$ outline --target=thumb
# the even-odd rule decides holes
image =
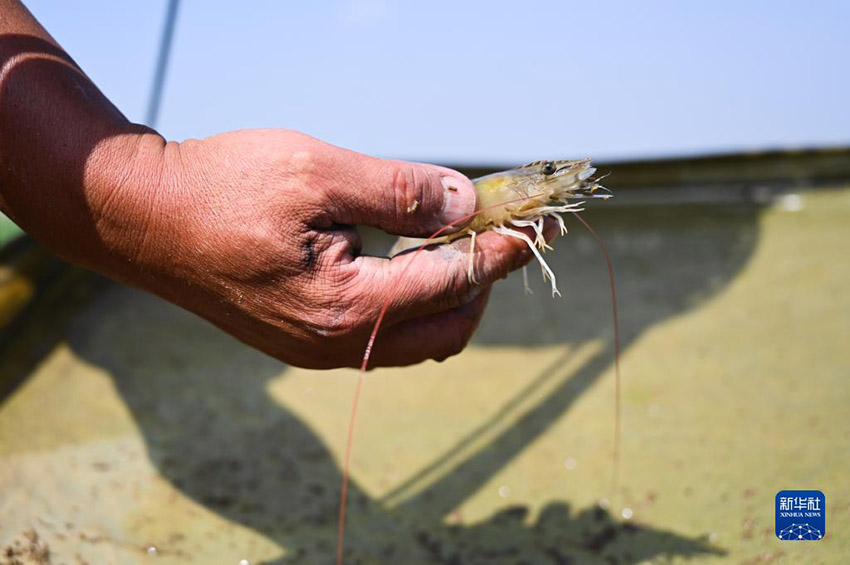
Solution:
[[[350,151],[335,148],[327,169],[330,173],[325,178],[326,204],[336,223],[371,225],[393,234],[422,238],[475,212],[477,199],[474,185],[469,179],[457,171],[433,165],[375,158]],[[459,226],[454,226],[453,231],[469,222],[465,221]]]

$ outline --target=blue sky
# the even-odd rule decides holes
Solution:
[[[589,157],[611,159],[850,143],[850,2],[717,1],[713,2],[463,2],[459,1],[395,2],[388,0],[229,2],[182,0],[159,126],[166,138],[181,140],[239,128],[274,127],[297,129],[336,144],[380,156],[455,163],[516,163],[543,158]],[[29,0],[29,8],[130,120],[143,120],[166,1]]]

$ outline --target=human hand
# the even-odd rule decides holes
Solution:
[[[311,368],[358,366],[374,320],[410,257],[404,254],[391,259],[361,255],[357,224],[374,226],[394,234],[421,238],[473,212],[476,199],[472,183],[457,172],[441,167],[378,159],[329,145],[300,133],[278,130],[253,130],[228,133],[203,140],[166,144],[156,165],[143,158],[147,171],[131,173],[136,187],[103,191],[109,204],[102,236],[122,259],[105,270],[113,276],[156,293],[204,317],[245,342],[291,364]],[[469,239],[428,248],[416,257],[398,287],[373,351],[370,365],[408,365],[428,359],[443,359],[464,349],[482,315],[491,283],[528,262],[532,256],[522,242],[485,232],[477,238],[476,274],[479,285],[467,281]]]
[[[424,236],[473,211],[476,202],[471,182],[455,172],[433,166],[375,159],[331,146],[299,133],[272,130],[234,132],[199,141],[167,143],[155,132],[126,120],[18,1],[2,1],[0,58],[3,68],[0,107],[0,209],[45,246],[70,261],[153,292],[208,319],[245,342],[287,362],[306,367],[358,366],[372,323],[411,256],[390,259],[361,256],[356,224],[369,224],[399,235]],[[482,286],[467,282],[467,240],[438,246],[419,254],[399,286],[372,355],[373,365],[404,365],[457,353],[468,341],[482,313],[491,283],[532,258],[521,242],[486,233],[477,238],[476,274]]]

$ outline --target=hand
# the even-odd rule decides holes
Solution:
[[[489,233],[477,238],[476,274],[482,287],[467,282],[467,239],[421,252],[402,281],[401,273],[410,256],[390,259],[361,256],[356,224],[370,224],[395,234],[423,237],[474,210],[475,196],[470,181],[454,171],[433,166],[380,160],[339,149],[300,134],[283,131],[244,131],[183,143],[167,143],[155,132],[127,121],[17,0],[0,0],[0,91],[0,209],[45,246],[71,261],[156,293],[203,316],[245,342],[294,365],[322,368],[358,365],[377,314],[396,281],[401,281],[372,355],[373,365],[404,365],[458,353],[468,341],[482,313],[491,283],[532,258],[520,241]]]
[[[102,239],[112,247],[111,256],[122,258],[105,270],[116,278],[147,289],[201,315],[243,341],[290,364],[312,368],[359,366],[369,333],[385,300],[411,256],[403,255],[390,259],[360,255],[361,242],[355,225],[371,225],[397,235],[424,237],[475,210],[474,185],[458,172],[435,166],[377,159],[332,146],[298,133],[278,130],[238,131],[199,141],[166,144],[155,164],[142,158],[143,170],[126,175],[135,185],[100,191]],[[371,366],[412,364],[428,359],[441,360],[464,349],[483,312],[491,283],[531,260],[531,253],[518,241],[487,232],[477,238],[476,273],[480,286],[467,281],[469,238],[427,249],[415,259],[399,286],[373,350]]]

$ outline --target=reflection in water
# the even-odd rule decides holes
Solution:
[[[266,384],[285,369],[280,363],[246,348],[194,316],[151,297],[111,284],[71,327],[71,344],[77,354],[109,371],[144,435],[151,458],[162,474],[187,495],[228,518],[265,534],[290,550],[283,563],[328,563],[334,555],[337,501],[341,473],[324,444],[298,417],[269,398]],[[559,419],[612,364],[610,309],[604,264],[592,241],[575,225],[569,237],[559,240],[551,264],[564,282],[565,298],[554,305],[545,292],[526,298],[518,281],[497,284],[487,316],[475,340],[479,346],[561,344],[573,347],[595,337],[604,345],[575,372],[519,417],[516,423],[435,481],[390,507],[366,494],[353,482],[349,502],[353,518],[346,533],[347,562],[430,563],[542,563],[601,562],[637,563],[659,555],[680,556],[720,553],[704,539],[692,539],[614,518],[603,508],[573,509],[563,503],[550,503],[531,524],[526,507],[512,506],[475,525],[446,526],[443,519]],[[611,209],[588,217],[608,243],[617,272],[622,312],[624,349],[649,326],[692,307],[723,288],[748,259],[756,243],[756,209],[702,208]],[[561,361],[539,375],[528,375],[529,385],[522,394],[531,394],[537,382],[565,376]],[[435,466],[450,458],[475,437],[469,437],[445,454],[435,454]],[[473,435],[485,433],[497,423],[485,421]]]

